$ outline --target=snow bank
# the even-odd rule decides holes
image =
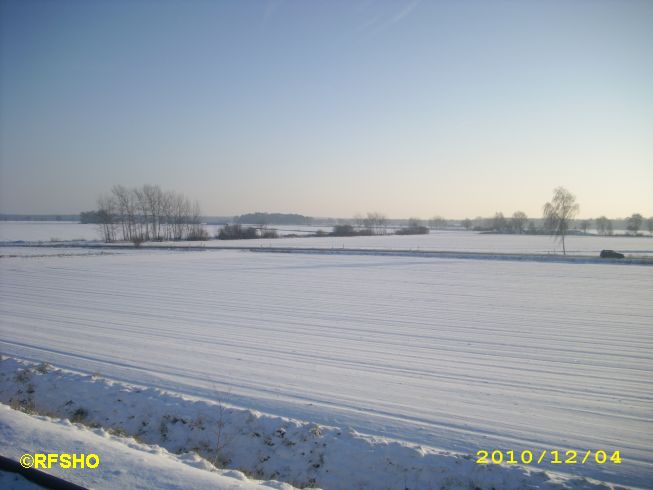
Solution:
[[[64,418],[113,433],[133,436],[139,442],[158,445],[174,453],[194,452],[222,467],[238,469],[256,478],[286,481],[299,487],[318,486],[327,489],[353,488],[396,489],[438,488],[451,489],[547,489],[616,488],[611,485],[539,471],[519,466],[478,466],[472,457],[380,438],[366,437],[352,430],[318,425],[237,408],[213,401],[185,398],[156,389],[123,384],[100,378],[7,358],[0,361],[0,401],[22,411]]]
[[[56,453],[97,454],[101,462],[96,469],[82,468],[64,470],[55,465],[46,472],[76,484],[100,490],[111,490],[119,488],[154,488],[164,490],[191,488],[197,490],[261,490],[265,489],[292,490],[292,486],[274,481],[262,482],[249,480],[240,472],[232,470],[218,470],[197,455],[189,454],[177,456],[160,447],[142,444],[128,438],[115,436],[102,429],[89,429],[65,420],[56,420],[46,417],[30,416],[0,404],[0,437],[6,446],[7,456],[18,460],[22,454],[45,453]],[[6,472],[0,479],[1,488],[42,488]]]

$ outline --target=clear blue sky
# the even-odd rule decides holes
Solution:
[[[114,184],[135,185],[153,182],[198,199],[206,215],[230,215],[253,211],[297,212],[315,216],[343,216],[374,210],[396,217],[443,215],[456,218],[522,210],[535,218],[555,187],[562,184],[578,196],[582,216],[653,215],[653,1],[359,1],[22,1],[2,1],[0,63],[0,212],[63,213],[95,208],[96,197]]]

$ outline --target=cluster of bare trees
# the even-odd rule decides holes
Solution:
[[[644,219],[642,215],[638,213],[633,213],[630,217],[626,219],[626,228],[629,232],[633,234],[637,234],[643,223]]]
[[[417,218],[413,217],[408,220],[407,226],[401,228],[394,233],[400,235],[410,235],[429,234],[429,228],[423,225],[422,221]]]
[[[430,219],[428,223],[429,227],[436,229],[442,229],[446,228],[447,224],[447,220],[442,217],[442,216],[437,215]]]
[[[494,217],[489,220],[483,220],[484,223],[482,227],[484,229],[493,231],[499,233],[514,233],[521,234],[526,232],[529,222],[528,217],[523,211],[515,211],[512,216],[513,217],[506,218],[502,212],[496,212]],[[462,222],[463,226],[467,229],[471,228],[472,224],[471,220],[467,219]]]
[[[604,216],[601,216],[595,220],[596,228],[599,235],[613,235],[613,226],[611,220]]]
[[[370,234],[379,235],[383,235],[387,233],[387,226],[388,222],[387,218],[384,214],[377,212],[368,212],[365,218],[358,213],[354,218],[355,224],[360,229],[370,230]]]
[[[98,198],[98,218],[103,239],[107,242],[118,240],[130,241],[137,245],[144,241],[156,240],[207,239],[208,235],[201,224],[201,215],[199,203],[190,201],[185,195],[171,191],[165,191],[156,185],[144,185],[138,188],[127,188],[121,185],[117,185],[112,188],[110,194]]]

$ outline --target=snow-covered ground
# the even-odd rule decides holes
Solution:
[[[303,237],[251,240],[211,240],[204,242],[184,242],[152,243],[151,245],[199,246],[210,247],[294,247],[337,248],[400,249],[494,253],[516,253],[545,254],[562,253],[561,243],[549,236],[541,235],[511,235],[489,234],[461,231],[432,231],[427,235],[417,235],[401,236],[394,235],[353,237]],[[19,241],[61,244],[61,242],[50,242],[51,237],[62,241],[72,241],[82,238],[88,241],[99,241],[98,226],[69,223],[45,222],[0,222],[0,243],[7,243]],[[653,236],[634,237],[622,236],[597,236],[593,235],[581,236],[572,235],[566,238],[567,254],[597,256],[602,249],[613,249],[632,256],[653,256]],[[278,226],[280,234],[297,233],[311,229],[310,227]],[[214,225],[205,226],[212,237],[216,234],[218,227]],[[331,231],[328,226],[325,231]]]
[[[30,247],[24,246],[2,246],[0,249],[0,258],[14,258],[18,257],[33,258],[45,256],[58,256],[62,257],[81,256],[102,255],[122,253],[136,252],[132,249],[121,249],[111,250],[83,247],[54,247],[34,246]]]
[[[75,222],[65,221],[0,221],[0,242],[23,241],[56,241],[87,240],[94,241],[100,238],[98,226],[94,224],[83,224]]]
[[[1,352],[132,383],[210,399],[266,413],[336,427],[352,427],[360,433],[472,455],[479,449],[561,449],[623,451],[622,465],[556,465],[555,470],[627,485],[647,487],[653,479],[653,457],[650,452],[653,430],[652,268],[643,266],[449,260],[401,257],[259,254],[237,251],[195,252],[140,252],[135,254],[76,257],[3,258],[0,262]]]
[[[177,456],[158,446],[147,445],[128,438],[116,436],[102,429],[89,429],[65,420],[56,420],[46,417],[28,415],[0,404],[0,438],[3,444],[2,454],[17,461],[24,454],[44,453],[93,454],[99,455],[100,463],[95,469],[87,468],[63,469],[55,464],[45,472],[79,485],[96,489],[155,489],[168,490],[185,488],[215,490],[262,490],[267,489],[292,490],[290,485],[272,481],[262,482],[249,480],[240,472],[218,470],[205,460],[196,455],[188,454]],[[5,473],[2,477],[8,480],[3,488],[11,488],[11,474]],[[33,484],[27,482],[28,488],[34,488]],[[18,479],[22,486],[26,483]]]
[[[68,241],[96,241],[101,240],[101,233],[98,224],[82,224],[78,222],[64,221],[0,221],[0,242],[24,241],[29,242],[53,242],[57,243]],[[268,228],[275,229],[281,235],[287,235],[291,234],[302,235],[314,233],[319,229],[330,231],[331,227],[322,228],[309,226],[281,225],[272,225]],[[211,237],[216,236],[221,226],[205,224],[204,227]]]
[[[352,248],[429,250],[465,252],[500,253],[535,253],[539,254],[562,253],[561,243],[546,235],[516,235],[482,234],[474,232],[456,231],[433,231],[427,235],[414,235],[400,236],[396,235],[349,237],[338,237],[282,238],[274,240],[251,240],[217,241],[205,242],[207,246],[244,246],[289,247]],[[602,249],[618,250],[626,254],[639,256],[646,255],[653,256],[653,238],[641,237],[567,236],[566,241],[567,253],[573,255],[588,255],[597,256]]]
[[[384,439],[362,436],[350,428],[346,430],[272,416],[204,400],[184,398],[154,389],[127,385],[90,376],[59,370],[44,364],[31,364],[7,359],[0,362],[0,400],[20,410],[59,416],[93,427],[99,426],[105,429],[95,432],[107,438],[118,433],[136,437],[141,442],[157,445],[149,451],[168,456],[166,448],[177,454],[190,454],[183,459],[205,469],[211,469],[210,461],[226,467],[236,467],[260,478],[273,477],[304,487],[379,489],[405,489],[438,488],[448,490],[488,489],[519,490],[528,488],[553,489],[606,489],[612,486],[580,478],[573,478],[515,465],[477,465],[472,457]],[[78,477],[94,487],[108,487],[115,483],[112,470],[121,466],[120,447],[111,448],[104,454],[104,443],[91,440],[84,445],[71,443],[64,430],[59,430],[56,445],[40,436],[40,430],[29,431],[28,438],[14,435],[26,433],[24,425],[35,425],[33,421],[8,409],[0,412],[0,428],[4,441],[10,441],[15,460],[23,453],[44,452],[93,452],[111,463],[95,476],[93,471],[80,472]],[[131,472],[139,473],[136,480],[148,488],[165,488],[171,485],[159,485],[156,478],[149,479],[148,471],[139,471],[133,463],[123,468],[121,480],[128,486]],[[178,488],[197,488],[194,484]]]

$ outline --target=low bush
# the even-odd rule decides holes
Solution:
[[[357,232],[352,225],[335,225],[331,234],[333,236],[356,236]]]
[[[252,239],[259,238],[256,228],[252,227],[243,227],[239,224],[233,224],[231,225],[227,224],[218,232],[217,238],[223,240],[248,239]]]
[[[410,235],[429,234],[429,228],[425,226],[410,226],[412,227],[407,227],[396,230],[395,235]]]
[[[261,238],[265,238],[272,239],[279,238],[279,236],[276,230],[262,230],[260,237]]]
[[[199,226],[194,228],[189,232],[187,236],[187,240],[192,241],[204,241],[209,240],[209,234],[203,227]]]
[[[345,224],[347,225],[336,225],[333,227],[333,231],[328,235],[333,236],[342,237],[353,236],[370,236],[374,234],[372,228],[364,228],[357,230],[351,225]]]

